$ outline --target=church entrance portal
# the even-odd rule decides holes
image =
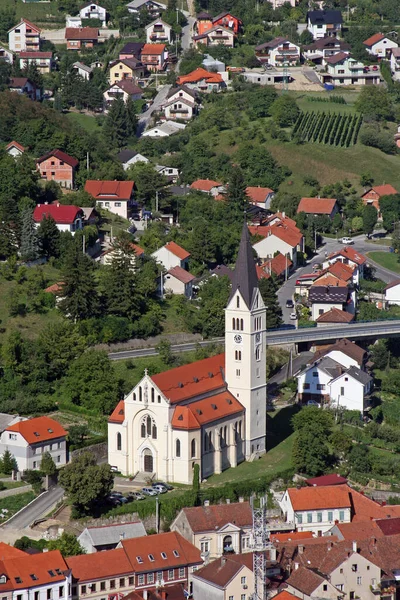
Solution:
[[[148,473],[152,473],[153,471],[153,456],[150,450],[146,449],[144,452],[144,471]]]

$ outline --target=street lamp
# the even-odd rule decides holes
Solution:
[[[176,23],[178,24],[179,22],[178,17],[179,9],[180,8],[176,7]]]

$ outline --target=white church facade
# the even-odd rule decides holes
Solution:
[[[194,465],[199,464],[201,480],[265,452],[266,446],[266,309],[259,291],[255,265],[246,224],[243,231],[228,304],[225,310],[225,353],[151,376],[145,371],[144,377],[116,407],[108,421],[108,462],[126,476],[140,472],[164,481],[188,484],[192,482]]]

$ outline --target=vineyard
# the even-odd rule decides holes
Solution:
[[[304,142],[321,143],[333,146],[337,146],[348,147],[356,143],[358,135],[362,122],[362,115],[345,115],[320,112],[306,111],[308,112],[301,112],[292,130],[292,139],[297,139]]]

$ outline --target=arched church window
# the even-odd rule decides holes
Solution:
[[[157,439],[157,426],[155,421],[150,415],[146,415],[142,418],[141,425],[141,437],[152,437],[153,439]]]
[[[155,424],[156,423],[153,423],[152,428],[152,437],[153,439],[157,439],[157,428]]]
[[[236,329],[239,330],[240,328],[240,321],[238,317],[236,320]]]
[[[158,394],[157,399],[158,403],[161,403],[161,396],[159,395]]]
[[[139,401],[142,401],[142,388],[140,385],[139,390]]]
[[[122,438],[121,433],[118,432],[117,435],[117,451],[121,451],[122,447]]]
[[[235,318],[233,318],[232,321],[232,326],[233,330],[237,329],[235,327]]]
[[[236,305],[237,303],[237,308],[240,308],[240,298],[241,297],[237,296],[237,300]]]
[[[144,422],[142,422],[141,427],[141,437],[144,438],[146,437],[146,426]]]
[[[147,435],[150,436],[152,432],[152,420],[150,416],[148,416],[146,420],[146,423]]]
[[[134,391],[133,396],[133,401],[136,401],[136,394]]]
[[[244,327],[244,321],[242,318],[240,321],[240,330],[243,331]]]
[[[181,444],[179,439],[176,439],[175,447],[176,445],[175,451],[176,457],[180,458],[181,454]]]
[[[151,402],[153,402],[154,404],[155,398],[155,392],[153,386],[151,389]]]
[[[191,458],[195,458],[196,454],[196,440],[194,439],[192,439],[191,444]]]

